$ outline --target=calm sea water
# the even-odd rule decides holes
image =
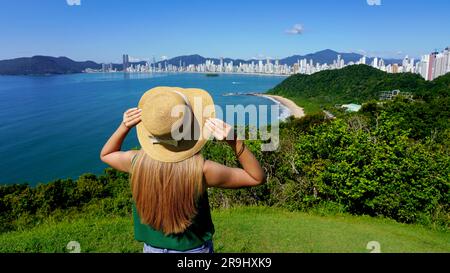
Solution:
[[[40,182],[48,182],[58,178],[76,178],[81,174],[89,172],[101,175],[106,165],[99,160],[99,153],[103,145],[120,123],[124,110],[136,106],[142,94],[150,88],[158,86],[172,86],[201,88],[210,92],[216,104],[223,107],[227,104],[242,104],[271,105],[275,103],[265,98],[250,96],[222,96],[227,93],[264,92],[281,82],[285,78],[277,77],[246,75],[222,75],[218,77],[207,77],[202,74],[138,74],[126,75],[119,73],[110,74],[81,74],[37,77],[21,76],[0,76],[0,184],[27,183],[34,185]],[[126,149],[139,146],[134,129],[122,146]]]

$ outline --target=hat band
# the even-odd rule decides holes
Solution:
[[[156,137],[150,136],[150,140],[152,144],[164,144],[176,147],[178,147],[178,141],[176,140],[170,140],[160,139]]]

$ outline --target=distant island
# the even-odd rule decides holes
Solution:
[[[0,75],[36,75],[59,74],[66,74],[81,73],[87,70],[102,70],[102,64],[91,61],[75,61],[67,57],[34,56],[5,60],[0,60]],[[341,53],[329,49],[305,55],[295,55],[278,60],[279,64],[293,66],[299,59],[306,59],[314,63],[333,63],[339,56],[347,62],[357,62],[363,55],[355,53]],[[195,54],[175,57],[170,59],[152,63],[156,67],[160,66],[163,67],[171,65],[174,66],[180,66],[199,65],[204,63],[208,60],[214,64],[233,62],[235,64],[249,64],[260,61],[253,58],[249,60],[225,58],[208,58]],[[113,69],[119,71],[123,71],[123,64],[107,64]],[[401,63],[403,60],[389,59],[384,61],[386,64]],[[142,62],[130,62],[129,65],[144,65],[148,62],[140,61]],[[367,58],[367,62],[371,62],[374,58]]]
[[[33,56],[35,57],[26,58],[28,57],[0,61],[0,75],[34,75],[57,74],[65,74],[80,73],[84,71],[88,68],[95,69],[100,69],[101,65],[92,61],[88,61],[78,62],[65,57]]]

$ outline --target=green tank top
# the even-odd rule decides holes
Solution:
[[[172,234],[167,236],[161,231],[155,230],[150,225],[142,224],[135,205],[133,201],[133,215],[135,239],[138,241],[143,242],[153,247],[181,251],[185,251],[199,247],[209,240],[211,240],[214,233],[214,226],[212,222],[207,192],[206,192],[199,198],[197,208],[198,212],[194,218],[191,225],[183,233],[177,234]]]
[[[191,224],[183,233],[177,234],[165,235],[164,232],[156,230],[149,225],[141,223],[141,221],[134,202],[132,205],[132,210],[134,226],[134,234],[137,241],[143,242],[153,247],[181,251],[187,251],[202,246],[206,242],[212,239],[215,230],[212,222],[207,190],[197,201],[197,213],[194,217]],[[134,165],[135,156],[132,161]]]

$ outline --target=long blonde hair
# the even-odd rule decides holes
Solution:
[[[132,167],[131,178],[132,192],[136,207],[142,223],[147,224],[157,230],[162,231],[167,235],[181,233],[189,227],[193,218],[197,212],[196,202],[199,196],[204,192],[205,188],[203,178],[203,157],[199,154],[178,163],[167,163],[158,161],[153,159],[142,150],[138,152]]]

